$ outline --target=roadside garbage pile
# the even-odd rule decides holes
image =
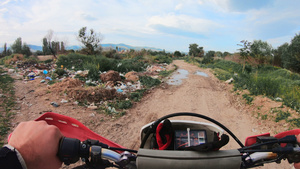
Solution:
[[[75,71],[73,67],[71,70],[62,67],[60,68],[54,64],[46,64],[24,63],[17,63],[15,69],[7,69],[8,74],[13,74],[19,77],[23,77],[24,83],[31,81],[38,81],[48,86],[45,88],[55,94],[64,93],[69,99],[64,99],[60,102],[51,101],[51,105],[54,107],[58,107],[62,104],[67,103],[72,100],[73,104],[78,104],[78,102],[84,102],[87,107],[91,109],[97,109],[99,106],[104,105],[113,112],[117,112],[114,108],[107,105],[110,100],[123,100],[128,101],[131,93],[147,88],[140,82],[140,76],[150,76],[153,78],[159,78],[159,72],[167,70],[166,69],[167,64],[153,65],[148,67],[145,72],[139,72],[131,71],[123,74],[112,70],[105,72],[100,72],[99,78],[96,82],[88,78],[89,70],[81,70]]]

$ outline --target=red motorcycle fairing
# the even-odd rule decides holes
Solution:
[[[35,120],[35,121],[39,121],[43,120],[47,122],[50,125],[54,125],[59,128],[62,134],[66,137],[80,139],[78,140],[83,141],[89,139],[97,140],[111,147],[124,148],[126,148],[105,138],[97,134],[88,128],[77,120],[73,118],[55,113],[51,112],[47,112]]]
[[[274,136],[275,138],[279,139],[289,135],[299,135],[300,133],[300,129],[293,129],[295,130],[291,130],[279,133]],[[256,135],[247,137],[245,141],[245,146],[249,146],[256,143],[256,138],[260,136],[270,136],[270,133],[263,133],[265,134]],[[283,147],[287,144],[281,144],[282,148]]]

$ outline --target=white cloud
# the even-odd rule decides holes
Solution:
[[[13,0],[5,0],[4,2],[0,3],[0,6],[3,6],[11,2]]]
[[[149,19],[148,25],[151,27],[151,26],[160,25],[167,27],[175,28],[186,31],[196,33],[202,34],[204,33],[208,33],[213,32],[211,31],[215,29],[223,26],[213,21],[199,18],[191,16],[186,15],[182,15],[168,14],[169,15],[161,16],[154,16]]]
[[[181,2],[180,4],[176,5],[175,10],[179,10],[182,9],[183,5]]]

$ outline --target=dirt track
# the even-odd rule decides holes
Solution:
[[[187,79],[183,79],[183,83],[177,86],[163,85],[159,88],[153,90],[131,109],[127,111],[126,115],[116,120],[110,120],[105,115],[99,114],[79,106],[75,106],[70,103],[65,104],[59,107],[55,108],[48,103],[55,101],[59,102],[63,96],[40,96],[36,94],[37,87],[47,87],[35,82],[29,82],[25,84],[19,80],[16,84],[16,94],[20,101],[20,109],[16,117],[16,124],[21,121],[32,120],[40,116],[40,112],[51,111],[69,116],[77,119],[99,134],[119,144],[129,148],[138,149],[140,142],[140,128],[144,125],[158,118],[171,113],[180,112],[190,112],[199,113],[210,117],[218,121],[227,127],[243,142],[247,136],[259,134],[267,132],[274,132],[269,124],[262,124],[247,111],[247,107],[240,99],[231,92],[232,86],[220,81],[207,69],[202,69],[196,66],[180,61],[174,61],[178,68],[187,70],[189,74]],[[291,165],[287,164],[275,165],[277,164],[271,164],[261,168],[291,168]],[[239,148],[238,144],[232,139],[224,149]],[[204,72],[210,76],[206,77],[194,74],[197,70]],[[191,119],[189,118],[180,118],[183,119]]]

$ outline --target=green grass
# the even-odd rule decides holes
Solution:
[[[9,76],[9,75],[3,73],[5,73],[1,67],[0,69],[0,95],[1,93],[0,102],[0,113],[1,111],[0,118],[0,136],[2,136],[0,141],[0,145],[2,148],[2,146],[6,141],[6,137],[11,126],[11,124],[10,122],[14,114],[11,111],[15,104],[15,94],[13,86],[14,79]]]
[[[261,65],[256,67],[252,67],[249,65],[245,65],[245,70],[243,73],[243,65],[230,61],[222,60],[218,60],[211,64],[206,65],[206,67],[212,68],[216,76],[221,80],[227,80],[234,77],[234,87],[241,90],[249,90],[251,95],[264,95],[272,99],[279,97],[283,99],[283,104],[294,109],[295,110],[300,111],[300,75],[292,72],[288,70],[268,65]]]

